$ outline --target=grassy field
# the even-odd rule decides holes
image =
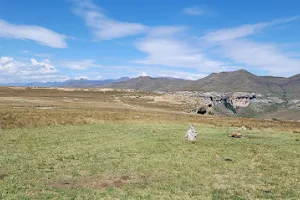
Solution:
[[[299,142],[295,141],[300,135],[293,133],[259,131],[247,130],[241,132],[249,137],[242,139],[235,139],[227,136],[235,129],[196,124],[200,139],[195,143],[183,142],[183,136],[188,124],[160,123],[149,124],[139,123],[109,123],[105,122],[101,124],[83,125],[53,126],[38,128],[9,129],[0,131],[0,191],[2,199],[299,199],[300,195]]]
[[[25,88],[18,89],[0,88],[0,199],[300,199],[300,141],[300,123],[292,122],[219,117],[204,115],[187,114],[180,112],[180,105],[164,102],[153,103],[148,93],[80,91],[63,91]],[[196,143],[185,142],[183,137],[191,122],[195,124],[199,137]],[[227,136],[236,131],[248,137],[240,139]]]

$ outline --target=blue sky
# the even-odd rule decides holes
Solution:
[[[192,0],[188,1],[170,0],[144,0],[54,0],[48,1],[28,0],[24,1],[14,0],[2,0],[0,8],[0,83],[47,81],[60,81],[79,78],[98,79],[118,78],[124,76],[134,77],[145,75],[156,77],[165,76],[189,79],[198,79],[214,72],[231,71],[243,68],[257,75],[290,76],[300,73],[300,1],[294,0],[249,0],[245,1],[235,0]]]

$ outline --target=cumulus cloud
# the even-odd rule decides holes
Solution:
[[[138,35],[146,32],[149,28],[149,27],[139,23],[125,22],[114,20],[104,15],[101,9],[90,1],[75,1],[76,6],[73,10],[74,13],[81,17],[85,20],[87,26],[91,28],[94,35],[96,39],[101,40],[108,40],[120,38],[129,36]]]
[[[43,27],[37,26],[19,25],[11,24],[6,21],[0,19],[0,38],[11,38],[25,40],[29,40],[34,41],[42,45],[43,45],[55,48],[63,48],[67,47],[67,44],[65,40],[67,38],[63,35],[50,30]]]
[[[141,76],[147,76],[149,75],[145,72],[142,72]]]
[[[47,59],[44,60],[40,62],[36,61],[38,60],[32,59],[31,60],[32,67],[33,66],[37,68],[37,73],[42,74],[52,74],[57,72],[56,68],[52,65],[51,65],[49,60]]]
[[[58,70],[52,65],[51,64],[49,60],[46,60],[38,61],[35,59],[31,59],[30,62],[25,62],[16,60],[12,57],[9,57],[4,56],[0,57],[0,82],[8,82],[6,83],[14,82],[18,82],[39,81],[43,81],[64,80],[68,77],[59,75]]]

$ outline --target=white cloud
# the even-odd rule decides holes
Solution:
[[[224,29],[209,33],[202,37],[202,41],[208,42],[209,44],[218,48],[218,52],[224,57],[236,63],[242,64],[244,66],[249,69],[258,69],[266,71],[269,75],[284,76],[289,76],[300,72],[300,59],[295,58],[291,56],[293,54],[290,52],[285,52],[280,45],[273,43],[256,42],[246,38],[251,35],[256,34],[263,30],[263,29],[271,26],[275,26],[282,23],[286,23],[298,19],[298,17],[293,17],[291,18],[276,20],[270,22],[264,23],[260,23],[249,25],[243,25],[239,27]]]
[[[62,76],[58,74],[58,70],[52,65],[51,65],[49,60],[46,60],[38,61],[35,59],[31,59],[30,62],[26,62],[15,60],[14,58],[10,57],[6,57],[2,56],[1,58],[0,56],[0,82],[18,82],[39,81],[43,81],[64,80],[68,78],[66,76]]]
[[[44,58],[48,58],[52,57],[52,55],[47,53],[38,53],[33,55],[36,57]]]
[[[196,6],[192,7],[188,7],[183,9],[183,13],[188,14],[186,15],[191,15],[196,16],[205,15],[211,13],[211,11],[204,6]]]
[[[188,72],[182,71],[176,71],[168,70],[170,71],[164,70],[160,71],[161,75],[159,76],[166,77],[170,77],[183,79],[192,80],[196,80],[204,77],[208,75],[209,74],[195,73]]]
[[[243,25],[238,27],[223,29],[218,30],[214,32],[211,32],[207,34],[202,38],[211,42],[221,42],[223,41],[236,39],[246,37],[251,35],[256,34],[263,30],[265,28],[283,23],[286,23],[298,19],[298,17],[291,17],[291,18],[276,20],[269,22],[260,23]]]
[[[96,80],[99,80],[103,78],[101,75],[98,75],[96,78]]]
[[[209,33],[203,37],[205,39],[212,42],[218,42],[235,39],[248,36],[258,32],[262,30],[264,28],[268,26],[268,24],[266,23],[261,23],[257,24],[249,25],[244,25],[239,27],[233,28],[223,29],[213,32]]]
[[[281,51],[279,47],[273,44],[260,43],[247,40],[232,40],[230,41],[221,43],[220,46],[222,52],[226,57],[231,59],[235,62],[241,63],[245,65],[249,68],[258,68],[267,71],[269,75],[284,76],[290,76],[300,72],[300,59],[296,59],[291,57],[282,51]]]
[[[39,26],[17,25],[11,24],[5,21],[0,19],[0,38],[11,38],[25,40],[31,40],[43,45],[55,48],[63,48],[67,47],[67,44],[65,40],[66,37],[53,31]]]
[[[194,72],[189,72],[176,69],[172,68],[171,69],[167,69],[159,67],[150,67],[140,66],[135,68],[133,67],[128,67],[128,71],[132,72],[136,72],[130,77],[146,76],[155,77],[166,77],[183,79],[192,80],[196,80],[204,77],[208,75],[209,74],[205,74]]]
[[[141,76],[147,76],[149,75],[145,72],[142,72]]]
[[[21,53],[26,54],[30,53],[30,51],[28,50],[22,50]]]
[[[32,59],[31,60],[31,64],[35,67],[37,67],[38,71],[36,71],[40,74],[52,74],[57,72],[56,68],[52,65],[51,65],[49,60],[47,59],[44,60],[40,62],[36,61],[38,60]]]
[[[76,80],[88,80],[90,78],[87,76],[79,76],[74,78]]]
[[[154,65],[174,67],[183,67],[192,68],[196,69],[200,71],[218,71],[225,68],[223,63],[206,58],[199,50],[198,48],[195,48],[182,41],[174,39],[160,38],[147,38],[140,41],[136,44],[137,49],[143,52],[147,53],[147,57],[144,59],[134,61],[139,64],[150,65]]]
[[[89,68],[90,67],[100,67],[102,66],[95,63],[96,60],[92,59],[85,59],[83,60],[68,61],[64,61],[58,62],[58,64],[64,67],[67,67],[71,69],[80,70],[85,70]]]
[[[90,1],[76,1],[76,6],[73,10],[73,12],[84,19],[87,25],[87,26],[91,28],[96,39],[101,40],[108,40],[141,34],[146,32],[150,28],[142,24],[138,23],[123,22],[111,19],[105,16],[99,7],[94,4]]]
[[[182,33],[186,30],[189,29],[185,26],[158,26],[150,28],[146,36],[148,38],[158,38],[165,37],[169,38]]]

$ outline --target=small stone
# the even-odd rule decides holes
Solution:
[[[234,132],[231,136],[231,137],[236,138],[242,138],[244,136],[242,135],[238,132]]]
[[[190,124],[190,127],[186,134],[185,133],[184,140],[192,141],[195,142],[197,139],[197,132],[192,124],[191,126]]]

